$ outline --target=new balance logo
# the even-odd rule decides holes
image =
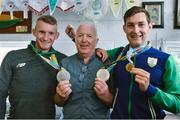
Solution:
[[[20,68],[25,66],[27,64],[25,63],[19,63],[16,67],[16,68]]]

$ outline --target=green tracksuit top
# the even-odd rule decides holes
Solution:
[[[29,45],[28,48],[9,52],[5,57],[2,63],[0,70],[0,118],[4,118],[6,102],[5,101],[7,96],[9,96],[9,100],[11,105],[10,110],[10,118],[26,118],[30,119],[35,118],[55,118],[55,105],[53,99],[57,82],[56,78],[57,70],[52,67],[41,58],[32,48],[32,45]],[[49,57],[51,53],[54,53],[58,61],[60,61],[67,56],[58,52],[51,48],[50,52],[44,54],[43,56],[45,57]],[[41,54],[39,50],[38,52]]]

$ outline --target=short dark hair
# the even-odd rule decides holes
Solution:
[[[53,25],[57,25],[57,21],[53,16],[49,15],[44,15],[40,16],[37,20],[38,23],[38,21],[42,21],[49,24]]]
[[[142,7],[136,6],[134,6],[132,7],[126,11],[125,15],[124,16],[124,24],[126,24],[126,22],[127,18],[132,16],[138,13],[139,13],[143,12],[146,16],[147,22],[150,23],[151,19],[150,21],[150,16],[147,10]]]

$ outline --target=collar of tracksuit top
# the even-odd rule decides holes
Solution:
[[[49,55],[54,54],[57,52],[51,47],[52,48],[48,51],[50,52],[43,52],[35,47],[35,41],[31,41],[31,42],[28,46],[28,48],[30,48],[38,55],[43,55],[41,56],[45,55]]]
[[[35,41],[31,41],[31,42],[28,46],[28,48],[30,48],[39,56],[47,63],[51,66],[56,69],[60,69],[60,66],[58,64],[57,57],[56,59],[55,53],[58,51],[55,51],[51,46],[51,50],[50,48],[49,52],[43,52],[35,47]],[[50,59],[46,58],[49,57],[50,57]]]

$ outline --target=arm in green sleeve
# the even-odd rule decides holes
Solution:
[[[112,50],[107,50],[108,57],[110,60],[112,62],[116,60],[116,55],[115,57],[116,52],[121,48],[119,46],[118,48],[110,49]]]
[[[157,93],[151,98],[150,99],[154,105],[158,106],[163,109],[173,113],[180,113],[180,74],[179,76],[180,71],[177,70],[176,64],[172,56],[170,56],[167,61],[166,63],[164,76],[163,79],[163,88],[162,90],[158,88]]]

